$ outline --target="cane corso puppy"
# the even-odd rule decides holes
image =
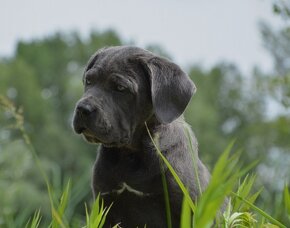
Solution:
[[[90,59],[83,74],[84,94],[76,105],[73,122],[75,132],[83,135],[88,142],[101,144],[97,156],[93,171],[92,185],[94,196],[100,194],[104,200],[107,207],[112,205],[106,220],[105,227],[111,227],[118,223],[121,227],[135,227],[162,228],[167,226],[164,191],[162,181],[163,172],[166,179],[170,202],[172,226],[179,227],[183,194],[170,172],[160,158],[147,132],[146,123],[151,134],[155,139],[159,148],[178,174],[194,200],[199,194],[197,179],[194,170],[194,164],[197,168],[201,187],[205,188],[209,179],[209,173],[197,156],[197,143],[193,133],[189,130],[181,116],[195,91],[195,86],[186,74],[181,70],[179,66],[164,58],[159,57],[148,51],[136,47],[126,46],[104,48],[98,51]],[[191,152],[189,141],[190,136],[195,152]],[[193,162],[192,153],[196,157],[197,161]]]

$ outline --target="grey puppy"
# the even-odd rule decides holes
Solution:
[[[83,75],[83,81],[85,89],[83,97],[77,102],[74,114],[73,125],[75,132],[84,136],[89,143],[101,143],[97,156],[93,171],[92,185],[94,196],[100,194],[104,199],[106,206],[112,205],[106,221],[105,228],[118,224],[123,227],[151,227],[161,228],[167,226],[164,192],[162,181],[162,172],[165,172],[170,201],[172,227],[179,227],[183,194],[170,172],[161,161],[149,136],[145,125],[145,121],[151,133],[158,141],[158,145],[164,155],[173,167],[189,191],[194,201],[199,194],[197,179],[194,174],[194,165],[197,166],[201,188],[205,188],[210,177],[209,173],[197,156],[197,144],[192,132],[189,133],[195,150],[196,164],[194,164],[189,145],[188,131],[182,115],[191,98],[195,91],[195,86],[186,74],[181,70],[179,66],[164,58],[159,57],[148,51],[136,47],[126,46],[120,46],[101,49],[91,57]]]

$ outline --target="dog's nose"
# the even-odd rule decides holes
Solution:
[[[87,115],[88,115],[92,113],[93,112],[93,108],[90,104],[86,103],[79,103],[76,108],[78,110],[76,111],[82,114]]]

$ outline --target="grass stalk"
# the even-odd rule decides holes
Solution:
[[[166,213],[167,225],[168,228],[172,228],[171,213],[170,203],[169,196],[168,187],[166,178],[165,171],[162,165],[161,160],[160,163],[160,168],[162,184],[164,193],[164,197]],[[157,148],[159,148],[159,136],[157,133],[154,138],[154,140],[156,143]]]
[[[53,222],[55,220],[62,228],[66,228],[62,221],[61,217],[55,208],[54,203],[52,191],[52,188],[49,182],[48,176],[47,176],[45,171],[42,166],[40,160],[34,147],[32,143],[31,142],[30,138],[26,132],[24,126],[24,120],[21,109],[17,109],[13,104],[13,103],[6,98],[2,96],[0,96],[0,106],[4,108],[6,111],[10,112],[13,117],[14,117],[16,121],[16,125],[14,127],[19,130],[25,143],[28,147],[28,148],[32,155],[33,159],[45,182],[47,189],[49,197],[51,209],[51,213],[53,218]]]
[[[164,170],[163,171],[161,167],[161,172],[162,182],[164,193],[165,206],[166,210],[167,226],[168,228],[172,228],[171,213],[170,204],[168,188],[167,183],[166,176]]]
[[[192,155],[193,165],[194,172],[197,183],[198,188],[199,190],[199,194],[202,195],[202,190],[199,177],[198,168],[198,163],[197,152],[193,147],[192,137],[190,132],[189,125],[188,127],[185,123],[185,128],[187,135],[189,147]]]
[[[159,149],[156,144],[156,143],[153,138],[148,127],[146,122],[145,121],[145,125],[149,136],[156,150],[156,151],[166,165],[173,176],[175,180],[181,189],[192,211],[194,212],[196,207],[188,191],[175,171],[171,165]]]

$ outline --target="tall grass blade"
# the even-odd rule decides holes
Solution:
[[[102,213],[103,203],[101,199],[100,200],[100,195],[99,193],[92,207],[91,214],[90,213],[90,218],[89,223],[90,221],[90,226],[89,226],[90,228],[97,227],[97,222],[96,222],[99,218],[99,214],[101,214]]]
[[[172,228],[171,213],[170,203],[169,196],[168,188],[167,183],[165,172],[165,171],[161,163],[160,164],[160,168],[162,183],[164,194],[165,208],[166,212],[167,226],[168,228]],[[154,140],[156,144],[157,148],[159,148],[158,136],[156,134],[155,140]]]
[[[185,197],[184,196],[182,204],[181,217],[180,228],[189,228],[193,225],[191,224],[192,218],[192,212],[190,207]]]
[[[203,193],[201,197],[198,201],[197,207],[196,211],[194,215],[194,227],[211,227],[214,221],[215,217],[222,205],[225,200],[226,196],[231,192],[236,181],[238,180],[239,176],[238,156],[234,155],[230,157],[230,152],[234,144],[234,140],[226,149],[220,157],[215,166],[213,171],[212,176],[207,188]]]
[[[257,176],[253,176],[249,177],[249,175],[246,175],[246,176],[243,181],[241,185],[239,187],[237,191],[238,194],[244,198],[246,198],[249,194],[251,190],[256,177]]]
[[[61,201],[59,206],[58,211],[61,216],[63,216],[66,208],[68,204],[69,195],[71,186],[70,182],[71,184],[70,180],[69,180],[63,194],[61,198]]]
[[[64,224],[67,224],[64,214],[65,214],[65,212],[68,202],[70,190],[70,180],[69,180],[63,193],[61,197],[60,202],[58,206],[57,210],[54,210],[53,208],[53,217],[52,226],[53,228],[57,228],[60,224],[61,227],[65,227],[69,226]]]
[[[85,202],[85,206],[86,220],[86,226],[84,227],[89,227],[90,222],[90,218],[89,211],[88,210],[87,205]]]
[[[263,187],[261,187],[258,191],[250,196],[249,195],[247,199],[250,203],[254,204],[256,200],[259,196],[263,190]],[[251,208],[247,207],[244,206],[242,209],[244,211],[248,210]]]
[[[198,169],[197,152],[193,147],[192,137],[191,132],[188,125],[186,124],[184,124],[184,128],[185,128],[187,134],[188,142],[192,157],[193,163],[193,168],[195,176],[196,182],[197,180],[197,185],[199,190],[199,194],[202,195],[202,190],[199,177]]]
[[[195,206],[193,200],[192,200],[190,195],[186,188],[175,171],[171,165],[159,149],[156,144],[149,130],[146,122],[145,121],[145,125],[149,136],[158,154],[166,165],[169,170],[173,176],[175,180],[179,186],[183,193],[190,206],[192,211],[194,212],[195,210]]]
[[[31,222],[31,225],[29,226],[30,222],[29,220],[25,227],[26,228],[30,227],[31,228],[38,228],[40,224],[41,220],[40,210],[39,210],[35,212],[33,218]]]
[[[236,192],[237,192],[237,194],[243,198],[248,200],[250,203],[254,204],[255,201],[260,194],[263,189],[262,187],[260,190],[253,194],[250,194],[256,179],[256,175],[252,175],[252,176],[247,175],[244,179],[242,183],[243,184],[240,184]],[[233,198],[233,211],[245,211],[249,210],[249,206],[245,204],[241,201],[236,198]]]
[[[7,111],[11,114],[16,121],[16,123],[14,127],[19,130],[21,134],[23,139],[32,155],[33,158],[35,163],[43,178],[47,187],[47,189],[49,197],[51,209],[52,217],[58,218],[59,221],[60,215],[59,217],[58,213],[55,208],[54,203],[52,192],[52,189],[50,184],[49,179],[42,165],[35,149],[28,135],[25,130],[24,125],[24,120],[21,109],[16,109],[16,108],[13,103],[6,98],[2,96],[0,96],[0,105]]]
[[[163,187],[164,193],[165,207],[166,211],[167,225],[168,228],[172,228],[171,215],[170,203],[169,196],[168,188],[167,183],[166,177],[164,172],[161,167],[161,174]]]
[[[105,207],[104,212],[102,215],[102,216],[99,227],[102,228],[103,227],[107,216],[113,204],[112,204],[106,209]],[[114,226],[114,227],[118,227],[118,224]]]
[[[92,224],[94,225],[91,227],[99,227],[99,225],[101,222],[102,217],[104,212],[104,204],[103,200],[101,200],[101,204],[99,208],[99,213],[94,215],[96,216],[95,217]]]
[[[55,209],[56,208],[52,208],[52,223],[51,227],[54,228],[58,228],[60,226],[62,228],[66,228],[66,227],[63,222],[61,217]]]
[[[103,200],[100,199],[100,195],[98,195],[95,201],[92,206],[92,209],[90,213],[88,211],[87,206],[85,203],[86,215],[86,228],[102,228],[104,225],[106,217],[109,212],[110,208],[111,208],[112,204],[107,208],[104,207],[104,203]],[[116,226],[117,228],[117,225]]]
[[[287,184],[284,186],[284,202],[286,209],[287,214],[288,214],[290,220],[290,195],[289,190]]]

